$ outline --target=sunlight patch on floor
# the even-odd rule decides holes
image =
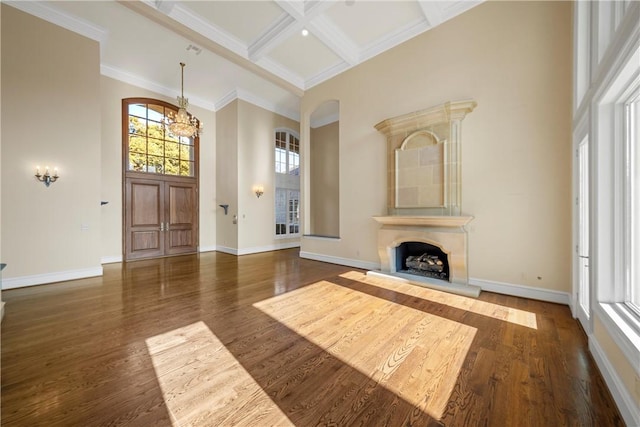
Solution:
[[[367,402],[373,393],[386,389],[435,419],[440,419],[451,396],[463,363],[476,333],[475,328],[412,308],[326,281],[321,281],[288,293],[255,303],[255,307],[318,346],[342,362],[363,374],[357,380],[363,382],[353,395],[344,396],[344,400]]]
[[[174,426],[245,425],[249,426],[264,425],[293,425],[284,414],[206,325],[202,321],[146,339],[146,343],[165,402]]]
[[[369,277],[362,273],[353,271],[339,275],[340,277],[364,283],[382,288],[425,299],[441,304],[493,318],[533,329],[537,329],[537,322],[535,313],[491,303],[468,297],[453,294],[436,290],[385,279]]]

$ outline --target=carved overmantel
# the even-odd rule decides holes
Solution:
[[[466,115],[475,109],[477,102],[470,100],[448,102],[437,106],[388,119],[376,124],[375,128],[387,137],[387,206],[389,215],[461,215],[461,124]]]

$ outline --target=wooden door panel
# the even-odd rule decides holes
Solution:
[[[160,235],[160,231],[138,231],[136,232],[132,232],[132,252],[137,253],[138,251],[159,250],[160,248],[160,243],[161,239]]]
[[[131,206],[132,220],[131,224],[133,227],[140,226],[155,226],[160,227],[160,217],[161,211],[160,207],[161,191],[161,186],[156,182],[149,184],[150,183],[131,182]]]
[[[166,243],[166,253],[171,255],[182,253],[191,253],[197,251],[197,213],[198,209],[197,198],[197,187],[195,183],[175,182],[167,181],[166,193],[167,203],[167,209],[169,229],[168,236]]]
[[[126,198],[125,209],[125,260],[163,256],[165,248],[165,238],[162,231],[164,195],[164,183],[160,181],[143,179],[127,178],[125,185],[125,194]]]

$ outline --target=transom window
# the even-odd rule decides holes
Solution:
[[[125,168],[130,171],[191,177],[195,176],[195,138],[179,137],[172,134],[165,125],[165,118],[169,112],[177,112],[176,108],[161,101],[136,102],[127,103],[128,134],[127,138],[128,160]]]

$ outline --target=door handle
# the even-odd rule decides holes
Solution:
[[[169,222],[167,222],[166,225],[165,230],[168,231],[169,231]]]
[[[164,230],[164,224],[165,223],[161,222],[160,231],[163,232]]]

